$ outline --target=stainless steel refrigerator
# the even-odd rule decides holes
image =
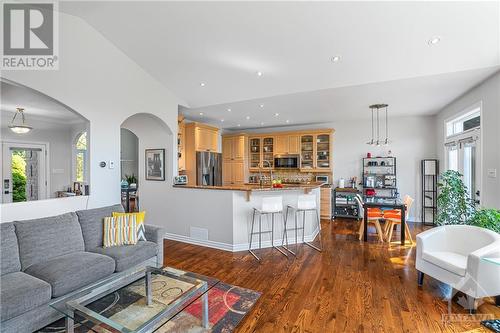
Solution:
[[[197,178],[196,185],[213,186],[222,186],[222,154],[213,152],[197,152],[196,155],[197,174]]]

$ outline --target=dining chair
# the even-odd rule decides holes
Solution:
[[[383,218],[383,211],[379,208],[368,208],[367,215],[368,218],[366,222],[375,226],[377,235],[378,235],[380,241],[384,243],[384,235],[379,220]],[[355,195],[354,199],[355,199],[358,204],[359,208],[360,216],[364,217],[364,211],[362,199],[359,195]],[[359,231],[359,240],[362,240],[364,235],[364,220],[361,220]]]
[[[383,217],[386,221],[386,226],[384,234],[386,238],[387,242],[391,243],[394,227],[397,225],[401,225],[401,210],[397,209],[393,210],[387,210],[383,212]],[[408,221],[410,209],[414,201],[414,199],[408,195],[405,195],[403,201],[406,206],[405,220]],[[414,243],[411,234],[408,224],[409,223],[405,223],[405,236],[410,242],[412,244]]]

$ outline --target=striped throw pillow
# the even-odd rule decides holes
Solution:
[[[141,212],[128,213],[114,212],[112,214],[113,217],[124,216],[132,215],[135,216],[137,225],[137,240],[140,241],[146,241],[144,221],[145,221],[145,211],[141,211]]]
[[[103,247],[108,247],[124,245],[135,245],[137,242],[137,225],[135,216],[125,216],[111,217],[104,217]]]

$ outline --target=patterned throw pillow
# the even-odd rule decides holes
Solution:
[[[135,245],[137,242],[137,225],[135,216],[127,216],[123,216],[113,217],[104,217],[103,243],[103,247],[108,247],[124,245]]]
[[[137,240],[140,241],[146,241],[145,230],[144,222],[145,220],[145,211],[141,211],[141,212],[128,213],[114,212],[112,214],[113,217],[124,216],[135,216],[135,218],[137,225]]]

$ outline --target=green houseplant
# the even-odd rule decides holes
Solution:
[[[462,180],[462,176],[458,171],[448,170],[442,174],[438,187],[440,190],[437,200],[438,212],[436,222],[439,225],[454,224],[470,224],[470,221],[475,213],[475,207],[473,202],[468,193],[467,189]]]
[[[488,209],[484,208],[476,211],[472,217],[470,221],[471,224],[476,226],[481,227],[500,233],[500,211],[495,209]]]

